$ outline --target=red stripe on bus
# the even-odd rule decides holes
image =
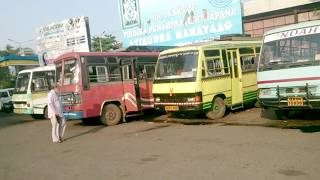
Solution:
[[[268,84],[272,83],[287,82],[300,81],[315,80],[320,80],[320,77],[307,77],[305,78],[296,78],[286,79],[272,80],[258,81],[258,84]]]

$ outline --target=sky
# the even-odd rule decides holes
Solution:
[[[119,40],[120,38],[121,29],[118,6],[118,0],[55,0],[51,1],[43,0],[1,0],[0,7],[1,7],[0,14],[0,20],[1,24],[0,29],[0,50],[5,49],[6,45],[9,44],[16,48],[20,45],[10,41],[7,39],[11,39],[18,42],[25,42],[21,43],[22,47],[30,47],[34,49],[36,48],[36,28],[47,25],[53,22],[58,22],[72,17],[81,16],[85,16],[89,18],[90,32],[92,36],[100,36],[105,30],[105,33],[115,35]]]

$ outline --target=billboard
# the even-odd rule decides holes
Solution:
[[[79,52],[90,52],[90,39],[89,22],[87,17],[79,16],[80,17],[75,17],[63,20],[63,21],[52,23],[48,25],[40,27],[36,30],[37,36],[37,52],[40,57],[47,63],[51,63],[52,60],[58,56],[66,52],[78,51]]]
[[[201,42],[216,38],[223,34],[242,34],[242,16],[240,0],[158,0],[119,0],[119,4],[122,26],[122,41],[124,48],[133,45],[147,45],[176,46],[189,44],[197,42]]]

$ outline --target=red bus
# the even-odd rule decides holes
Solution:
[[[144,110],[149,109],[154,107],[154,103],[152,93],[152,83],[155,66],[159,52],[71,52],[60,56],[54,61],[56,68],[56,77],[63,101],[66,119],[80,119],[87,123],[87,118],[100,116],[101,122],[106,125],[115,125],[122,121],[124,122],[126,117],[140,114]]]

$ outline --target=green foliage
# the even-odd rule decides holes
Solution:
[[[92,38],[92,51],[95,52],[105,51],[114,50],[119,48],[119,43],[117,42],[116,37],[110,34],[108,35],[100,36],[96,36]]]
[[[7,88],[11,88],[15,86],[15,76],[12,76],[9,71],[9,69],[6,65],[6,67],[0,67],[0,89]],[[7,45],[5,50],[0,50],[0,57],[7,56],[11,54],[18,54],[19,50],[20,49],[15,49],[13,46],[9,45]]]
[[[15,86],[15,77],[10,74],[9,72],[9,68],[7,67],[0,67],[0,89],[9,88],[11,88]]]

